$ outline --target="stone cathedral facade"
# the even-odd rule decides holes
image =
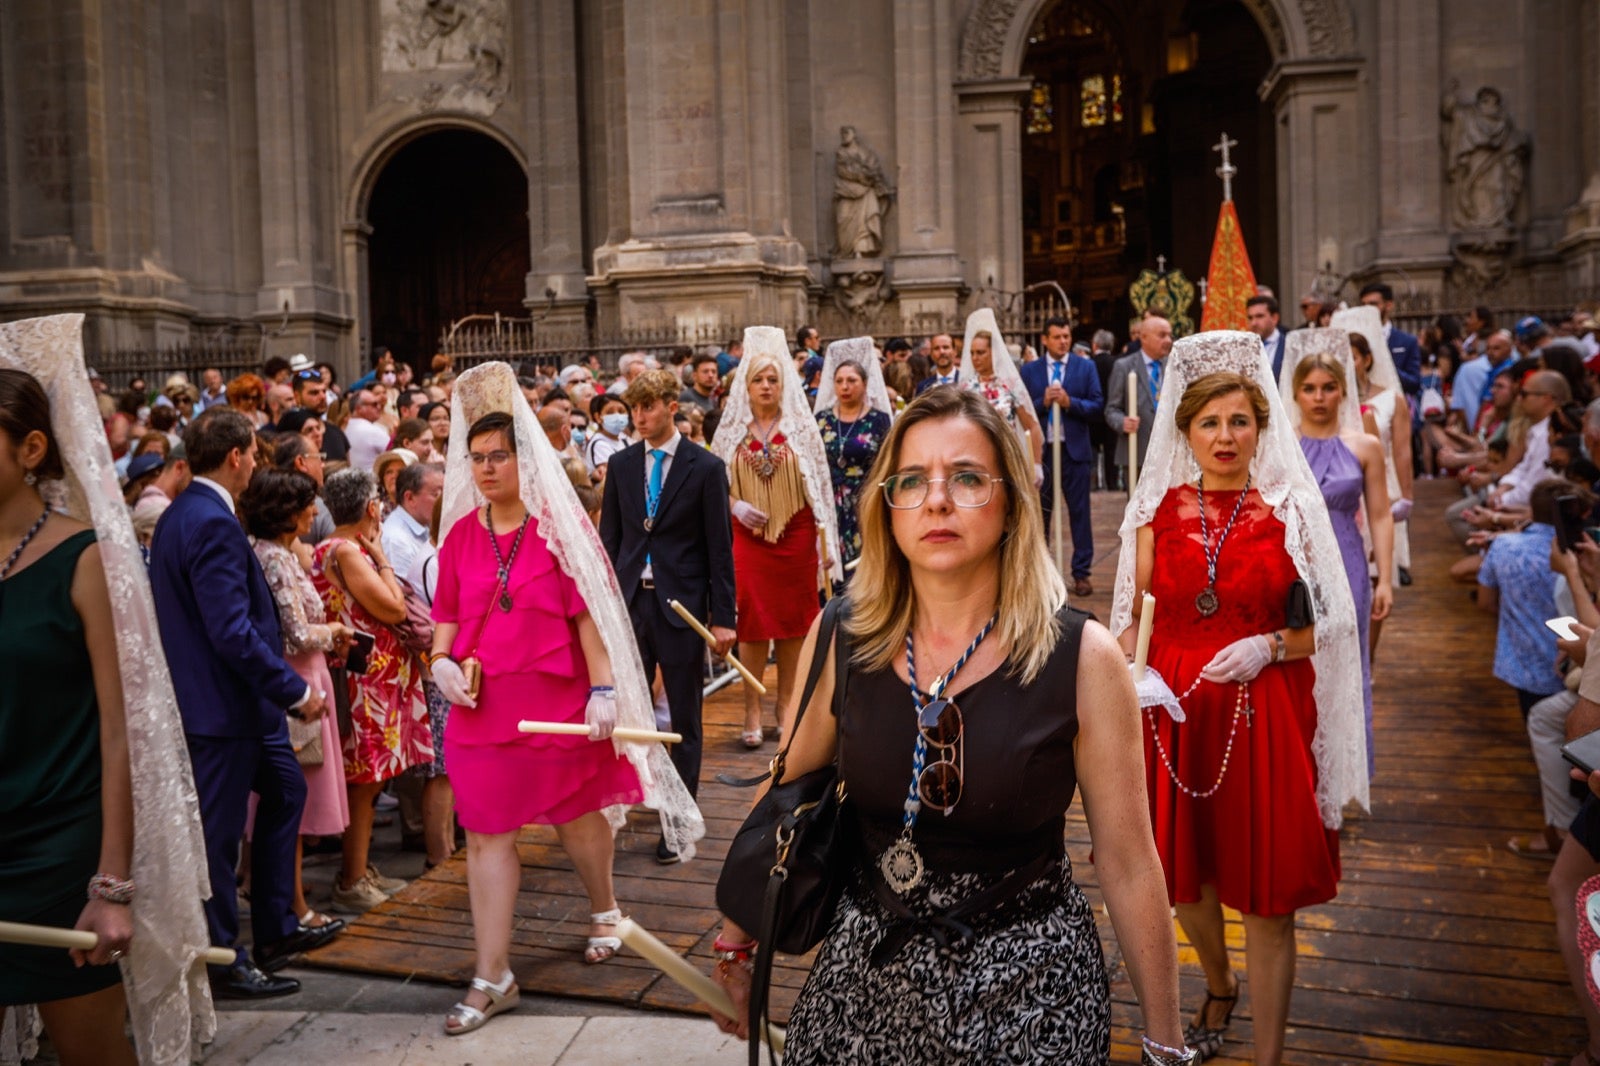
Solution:
[[[725,336],[752,322],[930,320],[1016,299],[1029,285],[1058,284],[1088,321],[1117,326],[1131,277],[1160,261],[1202,277],[1220,190],[1212,147],[1224,132],[1237,139],[1235,194],[1258,275],[1285,299],[1382,277],[1443,307],[1499,291],[1583,292],[1600,284],[1600,0],[362,0],[4,0],[0,15],[0,316],[84,310],[91,349],[178,344],[247,333],[351,367],[378,343],[421,359],[451,322],[470,314],[532,315],[548,326],[608,332],[665,324]]]

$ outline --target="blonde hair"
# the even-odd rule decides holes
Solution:
[[[781,393],[785,383],[780,360],[781,356],[774,352],[762,351],[745,357],[745,361],[749,363],[745,379],[747,391],[751,382],[758,373],[769,366],[777,371],[778,385]]]
[[[1298,393],[1312,370],[1322,370],[1330,375],[1343,395],[1346,384],[1344,368],[1334,357],[1325,352],[1317,352],[1307,356],[1296,366],[1292,376],[1292,387],[1294,392]]]
[[[1033,467],[1016,433],[1008,428],[988,402],[971,390],[937,389],[926,391],[895,420],[879,452],[858,507],[863,549],[850,589],[851,613],[845,628],[856,647],[852,659],[866,670],[888,669],[902,652],[915,615],[916,597],[908,562],[894,538],[887,503],[876,487],[898,467],[906,432],[920,423],[960,418],[975,424],[986,433],[998,456],[1005,486],[1006,528],[999,545],[1000,587],[995,639],[1008,650],[1009,671],[1026,685],[1038,677],[1060,640],[1058,613],[1066,601],[1065,585],[1050,559],[1037,494],[1032,491]]]

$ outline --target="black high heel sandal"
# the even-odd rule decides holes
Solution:
[[[1237,976],[1234,980],[1234,992],[1227,996],[1216,996],[1207,989],[1205,998],[1198,1015],[1200,1021],[1186,1026],[1184,1033],[1184,1041],[1187,1047],[1197,1052],[1196,1062],[1203,1062],[1217,1055],[1225,1042],[1224,1038],[1239,997],[1239,984]],[[1209,1016],[1209,1008],[1214,1002],[1228,1005],[1220,1026],[1213,1028],[1203,1025]]]

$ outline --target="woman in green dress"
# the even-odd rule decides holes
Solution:
[[[50,402],[36,378],[20,370],[0,369],[0,649],[0,827],[0,920],[93,931],[100,939],[91,951],[0,945],[0,1008],[35,1003],[62,1064],[134,1064],[134,1052],[125,1035],[126,1004],[118,964],[132,939],[133,802],[112,603],[94,529],[47,509],[39,485],[63,476],[63,462],[51,431]]]

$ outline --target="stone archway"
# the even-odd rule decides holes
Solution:
[[[1278,255],[1263,272],[1277,280],[1283,298],[1310,286],[1330,246],[1351,255],[1358,238],[1350,212],[1306,210],[1308,200],[1344,204],[1351,192],[1349,165],[1360,145],[1355,22],[1348,0],[1238,0],[1258,24],[1272,54],[1272,66],[1259,92],[1276,122]],[[1013,291],[1023,287],[1022,182],[1020,167],[1023,97],[1030,83],[1020,76],[1032,26],[1053,0],[978,0],[962,22],[954,82],[962,123],[963,150],[958,155],[966,214],[1004,220],[1003,225],[965,236],[962,255],[998,279],[992,287]],[[1313,167],[1316,158],[1341,160],[1341,169]],[[983,166],[966,166],[964,159],[984,160]],[[1002,159],[999,171],[986,161]]]

